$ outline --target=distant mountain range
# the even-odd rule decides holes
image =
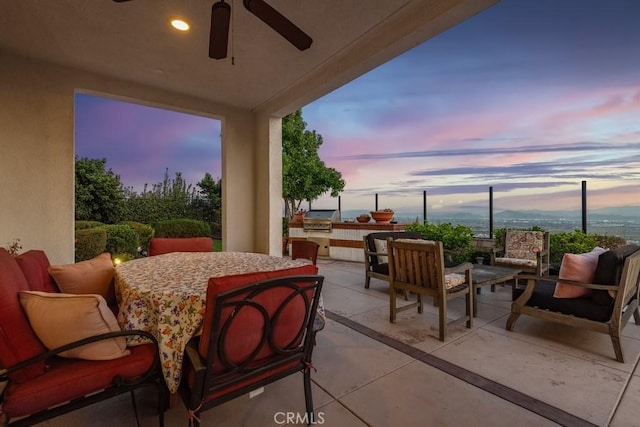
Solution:
[[[521,211],[505,210],[494,214],[495,218],[504,219],[525,219],[548,218],[580,218],[582,214],[581,210],[561,211],[527,210]],[[597,219],[601,220],[612,219],[640,219],[640,207],[625,206],[623,207],[612,207],[589,210],[587,212],[587,217],[591,219]]]
[[[562,219],[581,218],[581,210],[512,210],[494,211],[494,219],[501,220],[536,219],[549,219],[553,218]],[[587,213],[588,219],[595,220],[640,220],[640,206],[622,206],[620,207],[609,207],[597,209],[589,209]],[[450,219],[448,220],[461,219],[477,219],[488,218],[489,215],[486,207],[471,207],[461,211],[453,211],[427,210],[427,218],[435,220]],[[422,212],[406,212],[398,211],[395,215],[396,218],[422,218]],[[353,218],[367,211],[363,210],[349,210],[340,212],[342,219],[349,218]]]

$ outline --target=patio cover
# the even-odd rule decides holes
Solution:
[[[133,0],[129,2],[70,0],[17,0],[0,2],[0,179],[3,184],[0,191],[3,207],[0,211],[0,246],[19,237],[24,249],[39,248],[51,254],[53,264],[73,261],[73,179],[74,152],[73,95],[79,91],[212,117],[222,121],[223,238],[226,250],[242,250],[276,254],[281,251],[281,117],[311,102],[492,5],[499,0],[271,0],[267,1],[314,38],[311,48],[301,53],[244,8],[241,0],[234,0],[229,58],[220,61],[208,58],[209,21],[213,0]],[[169,17],[180,16],[192,23],[190,32],[179,35],[167,25]],[[264,216],[254,214],[258,211],[270,213]]]

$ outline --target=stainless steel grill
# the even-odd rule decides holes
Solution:
[[[330,232],[332,229],[332,223],[336,222],[340,222],[340,211],[336,210],[310,210],[305,215],[303,219],[303,231],[323,231]]]

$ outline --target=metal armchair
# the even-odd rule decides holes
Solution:
[[[286,276],[264,281],[264,272],[210,279],[207,291],[206,313],[201,337],[192,339],[186,348],[185,361],[186,380],[183,385],[183,397],[192,425],[200,426],[200,413],[258,388],[300,371],[303,376],[307,421],[313,425],[314,417],[310,373],[315,334],[314,323],[323,281],[323,276]]]

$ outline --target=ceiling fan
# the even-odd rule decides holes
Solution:
[[[262,0],[243,0],[244,7],[253,14],[277,32],[288,41],[301,51],[309,48],[313,42],[312,38],[304,32],[283,15],[268,4]],[[231,11],[231,6],[223,0],[219,0],[212,5],[209,51],[209,57],[215,59],[227,58],[227,50]],[[126,2],[132,0],[112,0],[115,2]]]

